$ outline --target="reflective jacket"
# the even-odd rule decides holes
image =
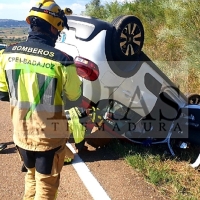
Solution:
[[[0,52],[0,96],[9,94],[11,109],[11,117],[12,119],[14,132],[13,137],[15,144],[24,149],[38,151],[46,151],[57,147],[63,144],[69,138],[69,134],[67,126],[67,120],[65,115],[62,97],[66,95],[67,99],[71,101],[76,101],[81,95],[81,82],[77,74],[72,57],[54,48],[52,44],[48,40],[45,35],[31,33],[27,41],[13,45]]]

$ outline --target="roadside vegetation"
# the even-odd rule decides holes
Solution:
[[[194,145],[187,149],[181,149],[173,145],[176,156],[172,157],[168,149],[167,144],[163,144],[155,145],[145,146],[141,144],[130,144],[123,141],[115,140],[109,144],[109,148],[117,153],[120,157],[124,157],[125,161],[130,165],[137,171],[142,174],[145,180],[150,183],[154,185],[161,193],[166,199],[173,200],[200,200],[200,175],[199,177],[200,170],[192,168],[189,164],[194,162],[198,155],[200,151],[199,147]]]
[[[198,0],[144,0],[136,0],[132,2],[124,1],[124,3],[119,3],[122,1],[114,1],[110,3],[102,4],[100,0],[93,0],[88,4],[86,6],[86,10],[84,14],[110,22],[120,15],[134,15],[140,19],[144,27],[145,35],[143,50],[172,81],[178,85],[185,94],[196,93],[200,93],[200,69],[199,71],[200,63],[200,19],[200,1]]]
[[[102,4],[100,0],[92,0],[86,7],[85,15],[95,17],[110,22],[120,15],[134,15],[140,19],[144,27],[145,35],[145,40],[143,50],[151,59],[173,82],[179,86],[181,91],[186,94],[196,93],[200,94],[200,17],[200,0],[147,0],[123,1],[113,1],[109,3]],[[144,175],[145,179],[156,186],[167,199],[178,200],[196,200],[200,199],[200,178],[198,169],[193,169],[189,164],[194,162],[200,152],[200,148],[196,146],[192,146],[186,149],[181,149],[174,147],[176,150],[176,158],[170,156],[167,145],[152,145],[148,147],[136,144],[132,145],[122,144],[121,142],[115,141],[111,147],[118,153],[135,169]]]

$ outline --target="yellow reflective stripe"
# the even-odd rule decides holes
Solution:
[[[38,111],[46,111],[54,113],[55,112],[62,112],[63,108],[63,106],[61,105],[52,105],[42,104],[38,104],[35,110]],[[11,98],[10,100],[10,104],[13,106],[15,106],[19,108],[20,109],[29,109],[31,105],[31,102],[21,102]]]
[[[47,76],[54,77],[56,76],[55,69],[53,68],[46,68],[41,65],[42,66],[34,65],[27,65],[23,64],[23,65],[19,63],[16,63],[14,69],[22,69],[22,73],[39,73]],[[6,68],[6,70],[13,69],[13,66],[9,65],[7,65]]]
[[[11,69],[23,69],[24,73],[31,73],[33,72],[42,74],[53,77],[57,74],[60,74],[59,70],[57,70],[57,67],[59,66],[63,67],[62,66],[59,62],[45,58],[32,55],[21,54],[19,53],[16,53],[12,54],[3,54],[4,62],[6,62],[6,66],[5,68],[6,70]]]
[[[65,157],[64,162],[71,162],[72,160],[72,158],[66,158]]]

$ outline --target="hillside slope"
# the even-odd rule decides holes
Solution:
[[[23,21],[8,19],[0,19],[0,27],[8,27],[6,28],[11,27],[27,27],[28,25],[24,19]]]

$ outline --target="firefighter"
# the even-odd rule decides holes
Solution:
[[[99,127],[103,121],[103,118],[102,118],[100,109],[98,108],[93,107],[85,109],[86,108],[80,107],[75,107],[68,110],[65,110],[66,116],[68,120],[68,125],[69,131],[73,136],[75,144],[75,146],[78,151],[79,152],[88,148],[85,145],[85,139],[87,128],[87,123],[88,125],[92,123],[93,130],[96,128],[97,131]],[[73,159],[73,156],[70,158]]]
[[[2,98],[9,98],[11,109],[11,117],[13,125],[13,139],[27,170],[25,178],[25,190],[23,199],[48,200],[55,199],[59,185],[60,173],[64,163],[65,154],[67,150],[66,143],[69,138],[70,133],[67,129],[67,119],[64,112],[64,107],[63,96],[66,96],[66,105],[69,109],[80,104],[82,95],[81,86],[81,82],[77,74],[72,57],[54,48],[57,39],[60,33],[65,27],[68,28],[67,19],[64,11],[52,0],[41,0],[30,10],[26,20],[31,29],[27,41],[10,46],[0,53],[0,89]]]
[[[79,153],[82,149],[83,149],[85,141],[85,135],[86,127],[81,123],[81,119],[86,118],[87,118],[88,114],[87,115],[87,110],[83,108],[79,107],[75,107],[68,110],[65,110],[65,113],[68,120],[68,127],[69,131],[73,136],[75,144],[75,146]]]

